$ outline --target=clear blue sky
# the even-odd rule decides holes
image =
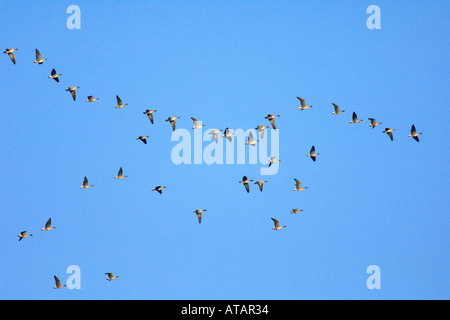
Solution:
[[[18,48],[15,66],[5,54],[0,57],[1,138],[0,231],[0,299],[449,299],[449,151],[448,142],[449,8],[449,1],[66,1],[0,1],[0,39],[3,49]],[[208,128],[250,128],[269,123],[264,117],[269,113],[282,115],[276,119],[280,134],[280,170],[275,176],[260,176],[260,168],[266,164],[176,165],[171,161],[172,129],[164,118],[180,115],[177,126],[191,130],[191,116],[201,119]],[[53,274],[66,283],[68,265],[78,265],[81,270],[81,290],[54,290]],[[81,30],[68,30],[66,8],[73,3],[81,8]],[[381,30],[368,30],[366,8],[374,3],[381,8]],[[368,290],[366,268],[377,264],[381,270],[381,290]],[[267,180],[262,194],[253,183],[248,194],[239,182],[244,174],[254,180]],[[413,122],[421,135],[419,144],[407,136]],[[314,108],[299,112],[297,96],[305,98]],[[33,64],[35,47],[48,59],[41,65]],[[294,193],[294,178],[300,179],[310,189]],[[315,163],[305,156],[313,144],[320,155]],[[79,86],[77,102],[64,90],[69,86]],[[129,105],[122,109],[114,109],[116,93]],[[157,108],[153,126],[142,112]],[[56,229],[46,232],[40,230],[50,216]],[[272,216],[288,228],[273,232]],[[59,83],[47,78],[53,68],[62,75]],[[345,113],[332,116],[332,101],[340,105]],[[382,131],[386,127],[395,128],[393,143]],[[18,242],[17,236],[23,229],[35,235]],[[207,209],[200,225],[193,210]],[[383,124],[371,130],[368,117],[374,117]],[[353,110],[364,122],[349,125]],[[128,179],[113,179],[121,165]],[[84,175],[95,188],[80,189]],[[150,190],[157,185],[167,186],[162,195]],[[107,282],[105,272],[112,272],[121,278]],[[85,103],[87,95],[99,97],[100,101]],[[147,146],[134,138],[149,135]],[[289,214],[293,208],[303,209],[302,214]]]

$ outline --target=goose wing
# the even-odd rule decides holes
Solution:
[[[45,228],[50,228],[51,224],[51,218],[49,218],[45,225]]]
[[[277,219],[273,218],[271,218],[274,222],[275,228],[279,228],[280,226],[279,221]]]
[[[41,55],[38,49],[35,49],[36,55],[36,61],[40,61],[41,59]]]
[[[122,101],[118,95],[116,95],[117,104],[120,106],[121,104],[122,106]]]
[[[305,107],[306,105],[305,100],[303,98],[299,97],[296,98],[300,101],[301,105],[301,107]]]

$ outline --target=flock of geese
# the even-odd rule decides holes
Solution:
[[[212,135],[217,144],[219,137],[225,138],[231,142],[234,134],[227,127],[224,131],[215,129],[208,133]],[[20,49],[7,48],[3,53],[8,55],[12,62],[16,65],[16,58],[14,52]],[[271,126],[275,131],[277,129],[275,119],[281,115],[269,114],[265,117],[269,122]],[[419,142],[419,137],[422,133],[417,132],[414,123],[408,136]],[[242,180],[238,183],[242,183],[248,194],[250,191],[250,182],[254,182],[246,176],[243,176]],[[73,101],[76,101],[77,95],[76,90],[81,87],[76,86],[71,86],[64,90],[71,94]],[[300,103],[298,110],[302,111],[314,107],[311,105],[307,105],[305,99],[297,97]],[[298,179],[294,178],[295,184],[293,191],[302,191],[308,189],[308,187],[302,187],[302,183]],[[165,121],[170,123],[173,131],[176,131],[176,120],[181,117],[170,116]],[[36,60],[32,63],[42,64],[48,59],[43,59],[39,50],[35,49]],[[151,123],[154,124],[154,114],[157,110],[148,109],[142,114],[146,114]],[[315,162],[320,153],[316,153],[314,144],[307,155]],[[259,125],[255,128],[259,133],[260,138],[263,139],[265,131],[269,126]],[[259,141],[254,138],[250,131],[246,145],[255,146]],[[204,126],[199,119],[192,117],[193,125],[192,129],[198,129]],[[275,218],[271,218],[274,224],[273,230],[279,230],[285,228],[287,225],[281,226],[279,221]],[[58,73],[53,68],[49,77],[59,83],[59,77],[63,75]],[[123,103],[120,97],[116,94],[116,100],[117,104],[114,108],[124,108],[129,103]],[[49,231],[57,228],[51,226],[52,221],[50,217],[41,231]],[[208,211],[205,209],[197,209],[194,211],[200,224],[202,221],[202,212]],[[341,110],[337,104],[332,103],[334,110],[333,115],[343,114],[346,110]],[[369,127],[373,129],[383,122],[377,122],[375,118],[368,118],[370,121]],[[387,134],[391,141],[393,141],[393,132],[396,129],[386,128],[382,132]],[[94,185],[90,185],[87,177],[84,177],[83,183],[80,188],[84,189],[94,187]],[[364,120],[358,119],[357,114],[353,111],[352,119],[349,123],[357,124]],[[269,182],[264,180],[258,180],[252,184],[258,185],[260,191],[263,192],[263,184]],[[55,274],[55,289],[66,287],[61,282]],[[34,235],[23,231],[18,236],[20,241],[26,238]],[[122,179],[128,177],[124,174],[121,166],[115,179]],[[106,280],[111,281],[120,277],[116,276],[108,271]],[[156,186],[152,190],[162,194],[163,190],[167,186]],[[101,99],[90,95],[85,102],[91,103]],[[135,139],[141,141],[146,145],[148,136],[140,136]],[[269,161],[269,168],[273,163],[282,161],[272,156]],[[296,214],[303,211],[296,208],[289,213]],[[222,136],[219,132],[223,132]]]

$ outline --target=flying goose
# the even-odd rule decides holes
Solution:
[[[382,124],[382,122],[377,123],[375,118],[368,118],[371,122],[372,123],[368,126],[372,127],[372,129],[373,129],[380,124]]]
[[[361,119],[361,120],[358,119],[356,114],[357,113],[353,112],[352,119],[353,120],[348,123],[358,123],[364,120]]]
[[[179,117],[174,117],[172,116],[170,117],[164,121],[169,121],[172,126],[174,132],[176,129],[176,124],[175,120],[181,118]]]
[[[17,49],[7,48],[3,53],[8,55],[13,63],[16,64],[16,60],[15,58],[14,51],[18,50],[20,49]]]
[[[271,157],[269,160],[269,164],[268,168],[269,167],[274,163],[277,162],[281,162],[281,161],[280,159],[276,159],[276,157]]]
[[[95,98],[92,96],[88,96],[87,98],[89,99],[85,101],[88,102],[93,102],[97,100],[99,100],[99,98]]]
[[[392,142],[393,140],[393,135],[392,131],[395,131],[396,129],[385,128],[385,130],[381,132],[386,133],[387,133],[387,134]]]
[[[259,125],[255,128],[255,129],[259,131],[261,139],[263,139],[266,127],[267,128],[268,128],[267,126]]]
[[[234,133],[230,133],[229,127],[228,129],[227,127],[224,131],[224,135],[222,135],[222,137],[226,137],[231,143],[232,141],[232,135],[234,135]]]
[[[79,188],[87,188],[92,187],[95,185],[90,185],[88,184],[88,180],[86,176],[84,178],[83,185]]]
[[[193,125],[192,129],[196,129],[201,128],[204,126],[206,125],[204,124],[200,124],[200,122],[202,122],[197,119],[193,117],[190,118],[193,120],[194,126]]]
[[[146,138],[150,137],[148,136],[140,136],[136,138],[136,140],[140,140],[145,144],[147,144],[147,142]]]
[[[20,235],[18,235],[19,239],[20,242],[23,238],[25,238],[31,236],[33,236],[33,234],[27,234],[26,231],[22,231]]]
[[[129,176],[123,176],[123,171],[121,166],[118,172],[117,176],[113,177],[116,179],[122,179],[127,177]]]
[[[247,191],[248,194],[249,192],[249,182],[253,181],[254,180],[250,180],[245,176],[243,176],[242,181],[239,181],[239,183],[243,183],[245,188]]]
[[[289,213],[293,214],[296,214],[301,212],[304,210],[299,210],[296,208],[295,209],[291,209],[293,210]]]
[[[247,145],[250,145],[255,146],[258,141],[259,143],[259,140],[254,140],[252,132],[250,132],[248,138],[248,142],[244,143]]]
[[[223,130],[215,129],[211,131],[210,130],[209,134],[212,134],[216,143],[218,143],[218,133],[222,131]]]
[[[300,97],[297,97],[297,98],[300,102],[301,106],[297,108],[299,109],[297,110],[303,110],[313,107],[311,104],[311,106],[307,106],[304,99]]]
[[[307,156],[311,157],[311,158],[315,163],[316,159],[316,156],[321,154],[319,153],[315,153],[315,146],[313,145],[310,150],[310,153],[305,156]]]
[[[57,228],[55,227],[51,227],[51,219],[50,217],[46,223],[44,228],[40,228],[42,229],[40,230],[47,231]]]
[[[156,191],[155,190],[161,194],[162,194],[162,190],[167,187],[165,186],[158,186],[154,188],[153,187],[152,191]]]
[[[259,180],[255,182],[256,183],[253,183],[258,185],[261,192],[263,191],[263,183],[269,182],[267,181]]]
[[[65,287],[66,287],[66,285],[62,285],[60,280],[55,274],[54,276],[55,283],[56,287],[55,285],[54,289],[59,289]]]
[[[264,118],[267,119],[268,119],[272,126],[274,130],[276,130],[276,126],[275,119],[276,117],[280,117],[280,115],[269,114]]]
[[[71,86],[73,87],[69,87],[64,91],[69,91],[71,94],[74,101],[76,100],[76,89],[77,89],[81,88],[79,87]]]
[[[411,137],[418,142],[419,142],[419,137],[417,137],[423,133],[417,133],[416,130],[414,123],[411,128],[411,134],[407,136],[410,137]]]
[[[280,224],[278,220],[274,218],[271,218],[274,222],[275,227],[272,228],[272,230],[279,230],[286,227],[286,225],[284,226],[280,226]]]
[[[57,82],[59,82],[59,76],[63,75],[61,74],[57,74],[55,69],[52,69],[51,74],[51,75],[47,77],[53,79]]]
[[[153,124],[154,122],[153,112],[157,112],[157,110],[154,110],[148,109],[144,112],[143,113],[144,115],[145,113],[148,117],[151,123]]]
[[[113,273],[104,273],[109,276],[108,277],[106,280],[111,281],[115,279],[119,278],[119,276],[113,276]]]
[[[338,105],[334,103],[331,104],[333,105],[335,110],[332,114],[339,114],[345,112],[345,110],[340,111],[342,110],[340,110]]]
[[[294,178],[294,179],[296,183],[296,188],[292,190],[295,191],[301,191],[309,188],[307,187],[302,188],[301,183],[298,179]]]
[[[200,214],[204,211],[208,211],[205,209],[198,209],[192,212],[196,213],[199,223],[200,225],[202,218],[202,214]]]
[[[117,105],[116,104],[115,108],[122,108],[127,105],[129,104],[127,103],[123,104],[122,101],[118,95],[116,95]]]
[[[42,60],[41,55],[38,49],[35,49],[36,56],[36,60],[32,63],[36,63],[41,64],[46,60],[48,59],[43,59]]]

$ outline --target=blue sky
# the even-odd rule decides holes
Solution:
[[[0,299],[449,299],[449,207],[448,176],[449,150],[445,135],[448,131],[449,5],[447,1],[82,1],[0,2],[0,37],[3,48],[18,48],[15,66],[5,54],[0,61],[1,132],[0,247]],[[178,115],[177,127],[192,130],[191,116],[201,119],[209,128],[250,128],[269,123],[264,117],[269,113],[282,115],[276,119],[280,138],[280,166],[277,175],[260,176],[260,168],[267,164],[175,165],[172,160],[171,126],[163,120]],[[78,265],[81,271],[81,289],[53,290],[55,274],[65,283],[67,266]],[[73,3],[81,8],[81,30],[68,30],[66,8]],[[381,30],[368,30],[366,7],[374,4],[381,8]],[[377,264],[381,271],[381,290],[368,290],[366,267]],[[252,183],[248,194],[239,182],[244,175],[254,180],[267,180],[262,193]],[[419,143],[407,137],[412,123],[421,134]],[[35,47],[47,60],[41,65],[33,64]],[[298,95],[315,108],[299,112]],[[157,108],[154,126],[141,112]],[[65,89],[69,86],[80,86],[75,103]],[[306,155],[313,144],[320,155],[314,163]],[[114,109],[116,93],[129,105],[122,109]],[[294,177],[310,189],[294,193]],[[393,143],[381,132],[386,127],[395,128]],[[50,216],[56,229],[46,232],[40,230]],[[288,228],[273,232],[272,216]],[[62,75],[59,83],[47,78],[53,68]],[[23,229],[35,235],[18,242],[17,236]],[[368,125],[370,116],[384,123],[372,130]],[[200,225],[193,210],[207,209]],[[332,101],[347,112],[333,116]],[[79,189],[85,175],[94,188]],[[353,110],[363,122],[349,125]],[[161,195],[150,190],[158,185],[168,186]],[[105,272],[112,272],[121,278],[107,282]],[[113,179],[121,166],[127,179]],[[149,135],[147,146],[135,138],[141,135]],[[100,101],[85,103],[87,95],[99,97]],[[302,214],[289,214],[293,208],[303,209]]]

